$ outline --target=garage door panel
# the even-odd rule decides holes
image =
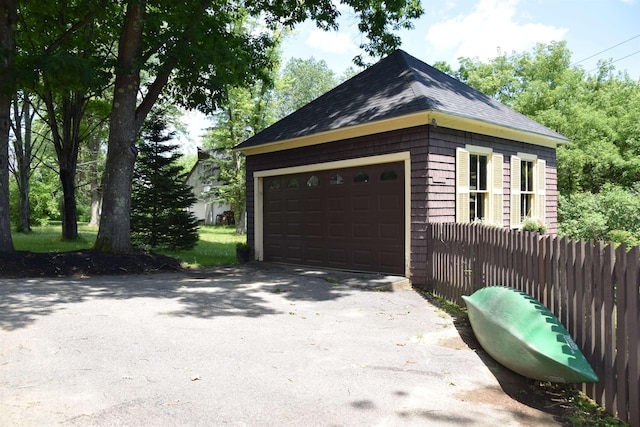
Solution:
[[[346,206],[348,202],[345,197],[338,198],[336,197],[329,197],[327,203],[326,208],[329,213],[344,213],[346,209]]]
[[[346,256],[347,258],[346,250],[341,248],[329,248],[327,251],[327,259],[330,263],[335,264],[346,265]]]
[[[399,224],[380,224],[378,237],[381,239],[390,239],[397,240],[400,235],[401,237],[403,227]]]
[[[312,213],[321,213],[323,210],[323,203],[322,199],[317,197],[312,197],[314,198],[309,198],[305,200],[305,211],[307,214]]]
[[[353,196],[352,199],[352,207],[353,211],[358,212],[366,211],[369,212],[371,208],[371,196]]]
[[[355,239],[365,239],[370,240],[372,236],[372,229],[371,224],[365,223],[357,223],[353,224],[352,231],[353,229],[352,236]]]
[[[307,246],[307,258],[311,263],[318,264],[323,262],[326,258],[326,251],[324,247],[320,246]]]
[[[266,182],[280,182],[273,187],[265,186],[264,201],[264,260],[349,269],[404,274],[404,162],[390,164],[362,166],[354,168],[310,172],[274,177]]]
[[[301,200],[297,199],[293,199],[295,200],[287,200],[286,203],[286,212],[294,213],[293,212],[299,213],[302,211],[301,206]]]
[[[353,265],[361,267],[372,265],[374,262],[373,252],[371,250],[363,249],[354,249],[353,252]]]
[[[287,260],[291,260],[291,262],[299,262],[303,260],[304,259],[302,255],[302,246],[298,245],[287,245],[285,248],[285,254]]]
[[[401,257],[398,251],[380,251],[380,266],[384,269],[391,269],[400,264],[404,263],[404,257]]]
[[[291,237],[302,237],[302,225],[299,223],[288,223],[286,228],[287,232],[287,235]]]
[[[382,212],[389,211],[395,211],[401,208],[404,203],[400,196],[401,195],[392,194],[390,195],[380,195],[378,198],[378,207]]]
[[[307,223],[305,228],[306,232],[306,236],[310,238],[322,238],[324,234],[323,224],[319,223]]]
[[[330,223],[327,227],[327,239],[342,239],[347,238],[347,225],[343,223]]]

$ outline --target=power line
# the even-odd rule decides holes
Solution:
[[[580,63],[590,59],[596,56],[613,49],[619,46],[637,38],[640,37],[640,34],[637,35],[632,37],[626,40],[608,48],[590,56],[574,63],[572,65],[574,66]],[[634,55],[636,52],[628,56]]]
[[[639,53],[640,53],[640,50],[639,50],[623,57],[617,59],[613,61],[609,62],[609,64],[612,64],[620,61],[630,57]],[[598,69],[600,67],[595,67],[587,72],[586,74],[588,74]]]

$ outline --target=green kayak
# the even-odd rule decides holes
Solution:
[[[472,296],[463,296],[468,309],[468,313],[472,328],[479,342],[487,353],[500,363],[515,372],[527,377],[543,381],[570,383],[598,382],[598,377],[570,335],[556,317],[540,302],[524,293],[512,288],[496,286],[479,289]]]

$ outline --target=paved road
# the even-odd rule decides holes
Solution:
[[[123,277],[0,280],[0,425],[102,425],[359,426],[433,425],[438,426],[477,426],[558,425],[551,415],[515,401],[508,394],[526,393],[526,382],[514,375],[494,374],[501,369],[463,342],[451,318],[417,293],[402,286],[398,278],[303,269],[265,264],[246,265],[181,273]]]

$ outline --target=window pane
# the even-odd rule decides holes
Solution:
[[[329,180],[329,184],[332,185],[339,185],[344,183],[343,178],[340,174],[336,174],[332,176],[331,176]]]
[[[521,197],[521,214],[523,218],[527,218],[532,216],[533,195],[529,194],[522,194]]]
[[[530,192],[533,191],[533,162],[525,161],[521,161],[521,191],[526,191]]]
[[[470,193],[470,203],[469,210],[470,216],[469,220],[472,222],[485,219],[485,211],[486,193]]]
[[[479,171],[479,187],[481,191],[486,191],[487,189],[487,157],[485,156],[479,156],[479,167],[478,165]]]
[[[292,188],[296,189],[299,188],[299,184],[297,179],[295,178],[290,178],[287,184],[287,188]]]
[[[315,187],[319,186],[319,179],[317,176],[313,175],[307,181],[307,186],[310,187]]]
[[[279,179],[275,179],[270,182],[269,187],[270,190],[279,190],[281,184]]]
[[[469,180],[470,190],[478,190],[478,156],[476,155],[470,155],[470,175]]]
[[[398,179],[398,175],[396,171],[392,170],[385,170],[381,175],[380,179],[381,181],[392,180],[396,180]]]
[[[366,183],[369,181],[369,177],[367,173],[363,172],[357,172],[354,177],[353,182],[356,183]]]

